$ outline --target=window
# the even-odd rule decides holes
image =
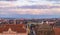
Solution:
[[[9,20],[9,24],[14,24],[14,20]]]
[[[20,24],[20,20],[16,20],[16,24]]]

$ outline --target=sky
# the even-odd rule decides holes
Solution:
[[[12,4],[14,6],[18,6],[29,5],[57,5],[58,4],[59,6],[60,2],[59,0],[0,0],[1,3],[4,4],[8,4],[6,5]]]
[[[4,17],[8,18],[11,17],[12,18],[16,17],[17,18],[60,18],[60,0],[0,0],[0,15],[1,19],[2,17],[6,18]]]

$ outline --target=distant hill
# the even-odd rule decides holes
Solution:
[[[2,14],[4,15],[0,14],[0,18],[60,18],[60,16],[58,15],[36,15],[24,14],[16,14],[6,15]]]

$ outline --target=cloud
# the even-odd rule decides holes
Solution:
[[[46,0],[49,1],[60,1],[60,0]]]
[[[59,15],[60,13],[60,7],[59,9],[60,6],[53,6],[55,5],[49,6],[50,5],[46,6],[48,5],[44,6],[46,5],[35,5],[37,6],[34,5],[32,6],[24,6],[26,7],[22,6],[12,6],[4,7],[0,7],[0,14],[8,14],[6,15],[15,14],[26,14],[39,15]],[[49,7],[50,7],[50,8],[49,9]]]
[[[1,1],[17,1],[15,0],[0,0]]]
[[[60,14],[60,8],[57,8],[58,6],[57,7],[55,6],[54,8],[53,4],[51,3],[52,5],[51,6],[53,6],[52,9],[49,8],[50,2],[46,0],[43,0],[43,1],[42,0],[18,0],[13,2],[2,1],[2,2],[0,2],[0,14],[33,14],[33,15],[39,15],[40,14],[40,15],[47,14],[47,15]],[[45,4],[46,3],[46,4],[49,4],[47,7],[43,5],[43,6],[39,4]],[[20,6],[20,8],[17,8],[18,6]],[[33,6],[33,5],[37,5],[37,6]],[[26,7],[23,7],[23,6],[26,6]],[[21,7],[23,7],[23,9]],[[29,5],[30,5],[30,6]],[[40,5],[40,6],[39,5]],[[2,7],[2,8],[1,8]],[[55,7],[56,7],[56,8]],[[41,8],[41,9],[40,9]],[[55,9],[54,9],[55,8]]]
[[[20,9],[20,10],[16,12],[19,14],[27,14],[38,15],[59,15],[60,13],[60,9]]]
[[[55,2],[52,2],[47,0],[17,0],[17,1],[13,1],[12,3],[11,1],[8,2],[8,1],[0,1],[0,7],[3,4],[3,6],[25,6],[25,5],[55,5],[59,3],[57,2],[56,3]],[[54,4],[55,3],[55,4]]]
[[[60,9],[59,8],[57,9],[58,8],[54,9],[23,9],[17,8],[19,9],[4,9],[0,10],[0,14],[8,14],[6,15],[13,14],[25,14],[38,15],[59,15],[60,13]]]

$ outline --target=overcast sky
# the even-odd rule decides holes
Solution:
[[[3,15],[4,15],[13,16],[13,14],[16,15],[17,14],[21,15],[24,14],[35,15],[45,15],[47,18],[48,16],[47,15],[49,15],[60,16],[60,0],[0,0],[0,14]],[[42,5],[43,7],[40,8],[42,9],[39,8],[40,6],[38,5]],[[22,10],[22,5],[23,6],[26,6],[24,7],[23,8]],[[44,4],[45,5],[47,6],[45,8]],[[20,7],[21,7],[21,8],[17,8]],[[37,6],[36,7],[36,5],[37,5]],[[27,6],[28,6],[28,7],[27,8]],[[51,7],[53,8],[50,8]],[[56,8],[55,9],[55,7],[56,7]],[[44,9],[43,10],[43,8],[44,8]],[[27,15],[25,15],[25,16],[26,16]],[[11,14],[12,14],[12,15],[11,15]]]
[[[51,4],[56,5],[58,4],[59,5],[60,4],[60,0],[14,0],[16,1],[12,0],[0,0],[0,5],[1,3],[4,4],[8,4],[6,5],[11,4],[15,6],[19,6],[28,5],[53,5]]]

